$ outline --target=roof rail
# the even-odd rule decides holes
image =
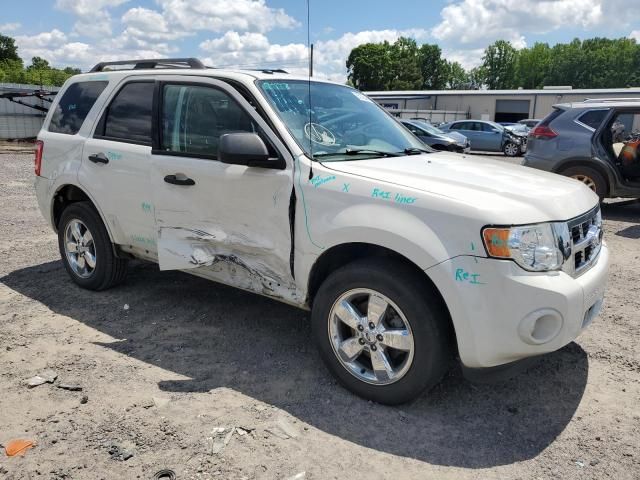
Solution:
[[[96,64],[89,72],[100,72],[104,71],[106,67],[121,65],[134,65],[132,69],[154,69],[159,67],[162,68],[180,68],[203,69],[207,68],[198,58],[163,58],[159,59],[138,59],[103,62]]]
[[[640,102],[640,97],[620,97],[616,98],[613,97],[609,98],[588,98],[583,101],[583,103],[600,103],[619,102],[617,101],[626,102]]]
[[[289,72],[283,69],[279,68],[274,68],[276,69],[270,68],[258,68],[256,69],[250,69],[253,71],[259,71],[263,73],[271,74],[276,73],[281,73],[288,74]]]

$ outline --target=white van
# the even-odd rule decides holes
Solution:
[[[598,196],[575,180],[514,165],[430,150],[368,97],[347,86],[290,75],[279,70],[245,71],[209,69],[193,58],[101,63],[89,73],[71,77],[57,96],[38,137],[36,160],[36,191],[42,213],[58,234],[61,257],[72,280],[85,289],[103,290],[125,279],[127,260],[135,258],[156,262],[162,270],[180,270],[311,310],[313,337],[327,366],[345,386],[357,394],[387,405],[407,401],[438,382],[456,357],[471,374],[555,350],[576,338],[601,310],[610,255],[602,238]]]

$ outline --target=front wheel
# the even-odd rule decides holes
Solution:
[[[503,151],[506,156],[513,157],[518,156],[520,153],[520,146],[512,142],[508,142],[503,146]]]
[[[407,266],[388,259],[373,260],[369,259],[349,264],[332,273],[321,286],[313,302],[312,325],[314,336],[321,355],[328,368],[347,389],[362,397],[384,404],[399,404],[410,400],[439,382],[449,366],[450,354],[449,342],[450,334],[448,314],[441,300],[426,279]]]
[[[122,281],[126,274],[127,261],[116,257],[107,231],[98,213],[89,202],[78,202],[70,205],[63,211],[58,226],[58,238],[59,248],[65,268],[74,282],[83,288],[91,290],[104,290]]]

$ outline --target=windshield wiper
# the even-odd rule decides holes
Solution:
[[[347,155],[345,156],[360,155],[365,155],[370,154],[377,155],[383,157],[396,157],[401,156],[405,153],[401,152],[391,152],[372,149],[347,149],[343,152],[322,153],[314,155],[314,158],[325,158],[329,157]]]
[[[409,147],[404,149],[402,153],[406,155],[415,155],[423,153],[431,153],[435,150],[429,150],[416,147]]]

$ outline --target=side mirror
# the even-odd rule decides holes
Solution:
[[[258,134],[249,132],[222,134],[219,139],[218,152],[218,160],[224,163],[229,164],[244,165],[249,167],[272,168],[276,168],[280,169],[284,168],[284,162],[277,158],[270,158],[267,146]]]

